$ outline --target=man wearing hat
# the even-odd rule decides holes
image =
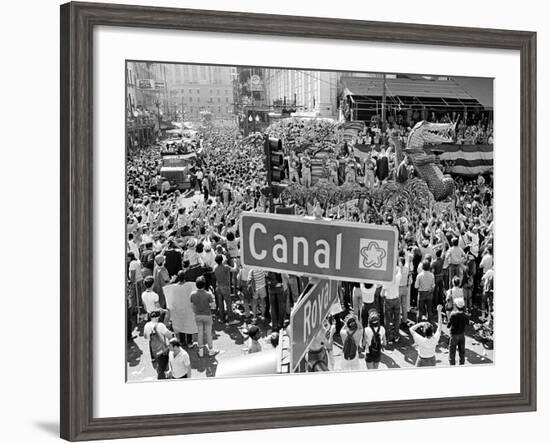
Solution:
[[[464,366],[465,360],[465,329],[471,320],[464,312],[465,303],[463,298],[457,298],[454,302],[456,309],[449,315],[448,326],[450,332],[449,353],[449,359],[450,365],[456,365],[456,353],[457,347],[459,354],[459,364]]]

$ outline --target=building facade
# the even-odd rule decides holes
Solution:
[[[127,110],[129,114],[134,113],[139,110],[159,111],[163,114],[168,113],[168,92],[166,86],[166,76],[165,65],[156,63],[132,62],[128,62],[126,67],[127,103]]]
[[[157,112],[157,105],[165,120],[181,120],[182,109],[185,120],[198,120],[202,111],[209,111],[214,119],[231,119],[233,115],[233,91],[236,68],[220,66],[216,66],[181,64],[170,64],[135,62],[128,62],[127,67],[127,110],[129,114],[133,113],[137,110],[147,109],[151,112]]]
[[[169,113],[175,117],[181,118],[181,112],[183,108],[184,120],[196,120],[200,118],[202,112],[210,112],[214,120],[224,120],[233,119],[234,109],[234,81],[237,74],[235,67],[183,64],[165,64]]]
[[[279,69],[264,69],[265,101],[276,108],[291,108],[296,110],[295,115],[301,116],[336,118],[338,114],[338,105],[337,101],[339,72]]]

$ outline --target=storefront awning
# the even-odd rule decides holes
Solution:
[[[464,108],[485,110],[492,109],[492,94],[483,96],[483,103],[456,80],[452,79],[446,80],[434,80],[403,78],[387,78],[386,83],[386,101],[389,106],[411,108],[422,107],[434,109]],[[350,98],[353,103],[362,107],[378,107],[382,101],[384,85],[384,79],[380,78],[352,77],[343,77],[344,95]],[[481,83],[493,81],[490,79],[472,79],[477,80]],[[480,86],[477,90],[493,89],[489,86]],[[469,90],[474,89],[469,86]]]

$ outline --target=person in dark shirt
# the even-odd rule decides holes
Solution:
[[[196,281],[197,278],[204,275],[204,269],[205,268],[201,267],[200,263],[197,263],[192,266],[189,265],[189,260],[185,260],[184,263],[184,273],[185,271],[184,277],[185,281]]]
[[[434,300],[434,305],[440,304],[444,304],[445,299],[444,288],[443,269],[444,261],[442,257],[442,250],[438,249],[435,254],[436,258],[431,264],[431,271],[434,275],[435,279]]]
[[[143,268],[143,277],[149,276],[153,276],[154,264],[154,259],[155,255],[153,249],[153,242],[149,242],[145,244],[145,248],[141,254],[140,260],[142,264]]]
[[[268,293],[270,308],[271,323],[273,331],[283,328],[285,317],[286,301],[285,294],[282,283],[282,277],[280,273],[268,272],[266,282],[267,280]]]
[[[389,174],[389,163],[388,158],[383,151],[382,153],[378,158],[376,162],[376,175],[379,181],[381,182],[387,178]]]
[[[165,266],[168,271],[170,277],[176,275],[182,268],[182,254],[181,250],[177,248],[174,242],[171,239],[168,244],[168,249],[166,249],[164,253],[165,259]]]
[[[237,268],[236,264],[232,267],[224,263],[224,257],[220,254],[215,256],[216,267],[214,268],[215,284],[215,291],[220,321],[234,325],[240,323],[235,317],[235,312],[233,311],[231,297],[231,285],[232,273],[237,273]]]
[[[418,246],[412,246],[411,252],[413,257],[412,260],[412,282],[414,283],[418,275],[418,269],[419,265],[422,260],[422,254]],[[412,307],[417,307],[418,290],[413,283],[411,287],[411,295],[410,302]]]
[[[459,358],[459,364],[464,366],[465,360],[465,330],[469,323],[469,317],[464,312],[464,307],[465,303],[463,298],[459,298],[454,301],[457,309],[449,316],[448,326],[450,333],[449,356],[450,365],[456,365],[456,351],[458,346]]]

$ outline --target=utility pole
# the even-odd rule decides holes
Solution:
[[[382,107],[382,122],[381,126],[382,134],[382,144],[385,145],[386,137],[386,75],[384,72],[383,76]]]
[[[159,137],[160,139],[161,131],[161,124],[160,107],[160,101],[157,99],[155,103],[155,104],[157,108],[157,114],[159,129]]]
[[[273,189],[271,173],[271,154],[269,142],[269,136],[266,132],[264,135],[264,153],[266,156],[266,161],[267,181],[269,192],[268,198],[269,200],[269,209],[271,213],[275,213],[274,212]]]

